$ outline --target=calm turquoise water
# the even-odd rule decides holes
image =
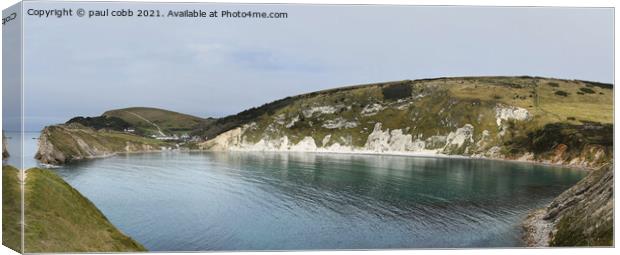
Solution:
[[[415,248],[420,247],[498,247],[521,246],[519,224],[529,210],[543,205],[584,176],[580,171],[527,164],[480,160],[423,158],[384,156],[277,153],[194,153],[169,152],[161,153],[127,155],[82,162],[55,169],[63,178],[96,204],[115,225],[153,251],[336,249]]]
[[[153,251],[235,250],[348,249],[458,247],[513,247],[522,245],[520,223],[529,210],[542,206],[585,175],[582,171],[520,163],[480,160],[401,157],[395,156],[306,154],[300,153],[196,153],[168,152],[161,153],[125,155],[104,159],[85,161],[53,169],[100,208],[112,223]],[[25,133],[24,138],[24,162],[26,169],[37,165],[33,157],[36,149],[38,133]],[[8,132],[11,157],[8,164],[21,165],[20,135]]]

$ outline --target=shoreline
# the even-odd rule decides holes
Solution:
[[[428,150],[424,152],[404,152],[392,151],[380,152],[364,150],[350,151],[335,151],[327,150],[305,151],[277,150],[242,150],[186,150],[184,151],[197,152],[256,152],[279,153],[297,153],[334,154],[364,155],[375,156],[395,156],[408,157],[431,158],[471,159],[488,160],[494,161],[509,162],[530,164],[551,167],[561,167],[584,171],[589,171],[597,169],[599,167],[589,167],[577,165],[563,164],[529,160],[500,158],[493,158],[475,155],[474,156],[454,155],[438,153],[432,150]]]
[[[528,160],[524,158],[515,159],[497,158],[491,158],[478,155],[471,156],[443,154],[436,151],[408,152],[388,151],[382,152],[362,150],[339,151],[321,150],[308,151],[274,150],[222,150],[176,149],[164,150],[132,151],[117,152],[104,155],[82,158],[65,164],[77,163],[92,159],[103,159],[116,156],[160,153],[265,153],[286,153],[309,154],[324,155],[333,154],[359,156],[389,156],[421,158],[453,159],[476,160],[488,160],[492,161],[518,163],[550,167],[559,167],[589,173],[599,167],[587,167],[576,165],[571,165]],[[544,247],[548,246],[548,236],[553,226],[548,222],[542,219],[542,213],[549,205],[550,202],[541,207],[532,208],[519,220],[518,225],[521,230],[521,240],[523,247]],[[63,165],[45,165],[38,162],[39,167],[50,168],[58,168]],[[26,173],[28,169],[23,171]],[[574,185],[567,189],[574,187]]]
[[[563,164],[529,160],[519,159],[495,158],[473,155],[475,156],[453,155],[437,153],[437,151],[429,150],[422,152],[406,152],[390,151],[380,152],[364,150],[353,151],[338,151],[326,150],[304,151],[278,150],[211,150],[189,149],[173,149],[171,150],[128,151],[111,153],[104,155],[81,158],[61,165],[44,164],[37,160],[37,164],[46,168],[57,168],[63,165],[87,160],[108,158],[120,155],[143,154],[157,153],[174,152],[200,152],[204,153],[211,152],[239,152],[262,153],[302,153],[325,154],[357,155],[366,156],[393,156],[406,157],[429,158],[458,159],[491,160],[489,161],[507,162],[520,163],[551,167],[560,167],[589,172],[599,167],[589,167],[577,165]]]

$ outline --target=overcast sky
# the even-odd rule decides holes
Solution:
[[[137,106],[158,107],[204,117],[220,117],[287,96],[338,86],[395,80],[455,76],[496,75],[526,75],[613,82],[613,10],[597,8],[529,8],[372,6],[272,5],[186,5],[90,3],[86,4],[56,3],[54,7],[94,9],[117,8],[154,8],[162,11],[200,8],[206,10],[256,10],[288,12],[288,19],[109,18],[46,18],[25,17],[25,100],[26,129],[39,131],[45,125],[63,122],[74,116],[96,116],[110,109]],[[50,8],[51,4],[27,3],[25,8]]]

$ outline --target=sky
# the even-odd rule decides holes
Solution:
[[[501,75],[527,75],[613,83],[613,8],[562,8],[366,6],[284,5],[178,4],[68,3],[25,3],[25,9],[71,8],[98,9],[158,9],[162,11],[187,9],[275,11],[288,13],[288,19],[220,19],[111,17],[90,19],[74,17],[52,18],[24,17],[24,75],[25,125],[27,131],[37,131],[47,125],[61,123],[75,116],[98,116],[107,110],[135,106],[157,107],[204,117],[221,117],[291,95],[349,85],[398,80],[456,76]]]

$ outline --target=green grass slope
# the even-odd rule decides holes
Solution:
[[[205,119],[194,116],[166,110],[154,108],[140,107],[131,107],[133,108],[128,108],[106,111],[103,116],[120,118],[135,127],[138,131],[147,135],[159,134],[160,131],[167,135],[176,134],[189,133],[202,125],[205,125],[212,121],[211,119]]]
[[[145,251],[144,247],[115,228],[95,206],[95,205],[51,171],[33,168],[28,170],[25,186],[25,235],[24,246],[25,252],[122,252]]]
[[[16,251],[21,252],[21,192],[19,176],[19,170],[11,166],[3,166],[2,171],[2,244]]]
[[[40,169],[28,169],[24,190],[25,206],[24,252],[122,252],[145,251],[144,247],[115,228],[97,208],[87,199],[51,171]],[[3,228],[3,245],[17,251],[21,251],[21,194],[19,174],[19,170],[11,166],[3,166]]]

